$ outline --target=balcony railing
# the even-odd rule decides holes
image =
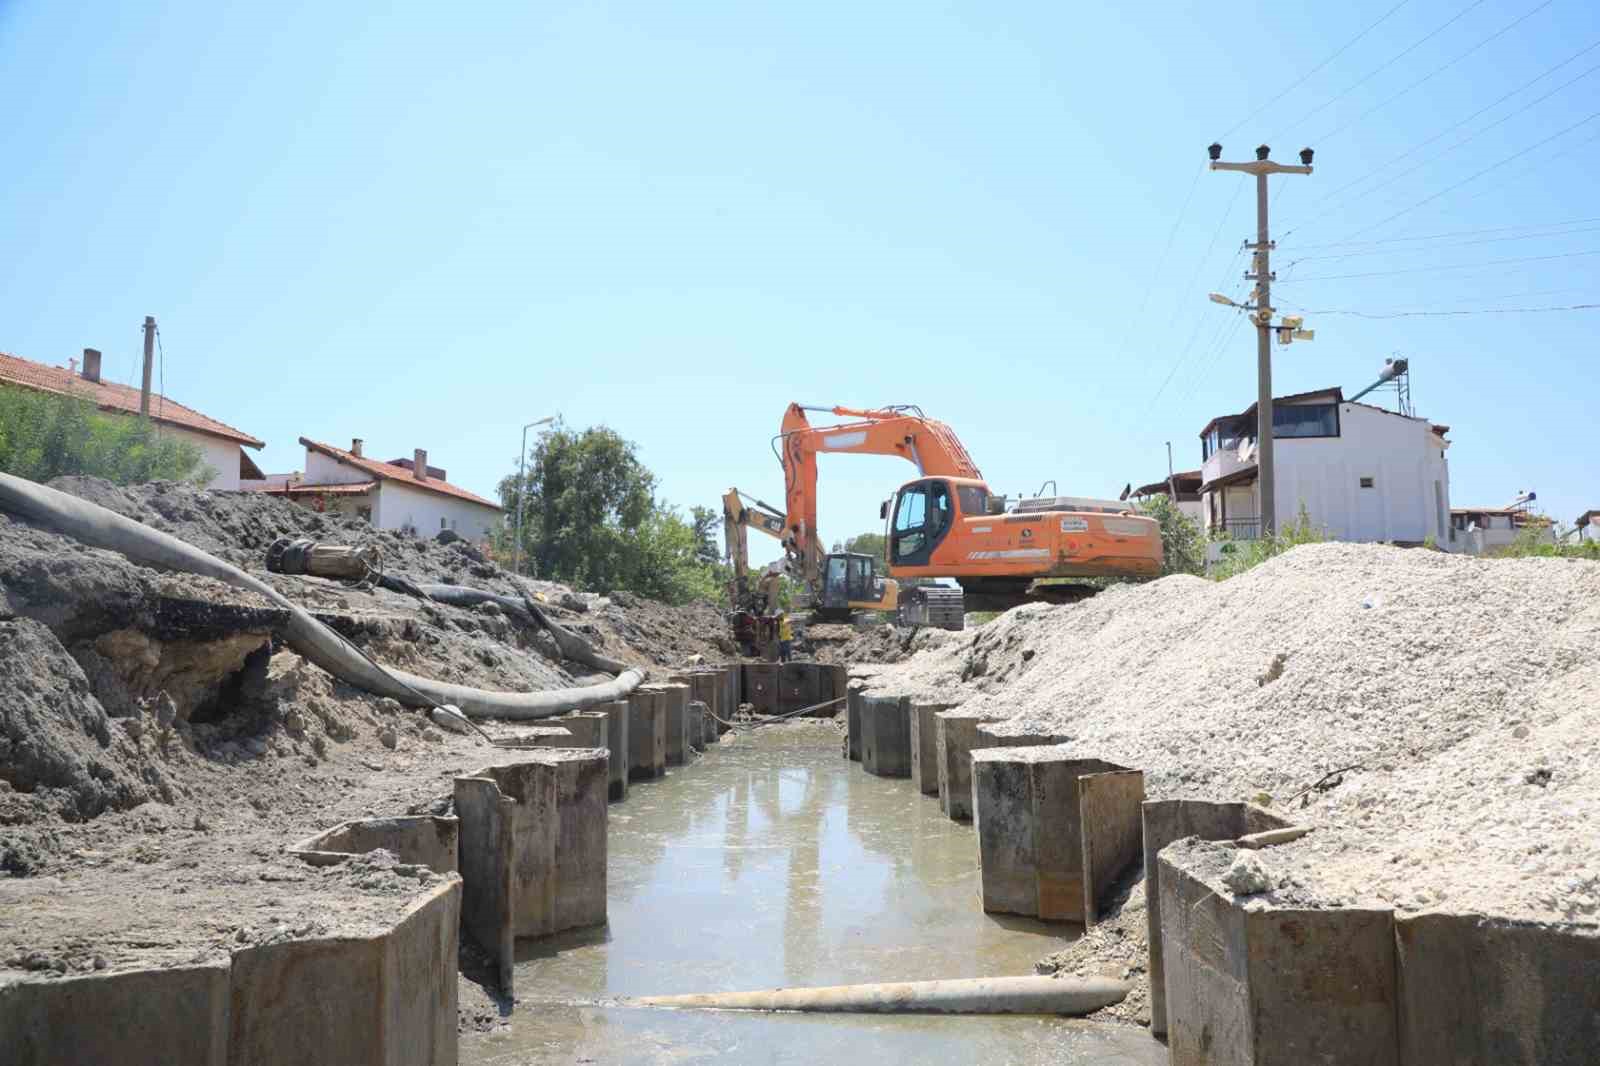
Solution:
[[[1261,523],[1258,516],[1248,518],[1231,518],[1219,523],[1213,523],[1211,533],[1213,537],[1225,536],[1229,539],[1237,541],[1252,541],[1259,540],[1261,536]]]

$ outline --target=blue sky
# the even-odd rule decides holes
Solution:
[[[1417,413],[1452,426],[1452,498],[1457,505],[1499,505],[1526,487],[1563,521],[1599,503],[1595,312],[1487,314],[1488,309],[1600,303],[1600,205],[1593,196],[1600,118],[1600,6],[1586,0],[1365,0],[1339,5],[804,4],[395,4],[379,15],[333,4],[67,4],[0,0],[0,146],[8,185],[0,210],[0,349],[54,364],[99,346],[109,375],[136,381],[141,317],[161,322],[167,394],[268,440],[264,468],[300,467],[299,435],[340,443],[358,435],[386,458],[423,446],[456,482],[487,495],[515,464],[520,424],[557,411],[573,426],[605,422],[638,444],[672,503],[712,505],[730,483],[776,502],[783,482],[768,444],[786,403],[915,404],[953,424],[996,490],[1104,495],[1165,474],[1169,439],[1180,468],[1198,466],[1200,427],[1254,398],[1254,338],[1205,292],[1240,289],[1237,245],[1254,230],[1248,178],[1202,172],[1206,144],[1219,137],[1237,159],[1267,137],[1282,160],[1307,142],[1318,150],[1314,176],[1281,178],[1274,202],[1278,306],[1330,311],[1475,311],[1458,317],[1307,316],[1318,339],[1275,351],[1277,392],[1367,384],[1392,353],[1412,359]],[[877,502],[914,471],[896,460],[832,457],[823,459],[821,529],[829,540],[877,527]]]

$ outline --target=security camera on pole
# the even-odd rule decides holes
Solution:
[[[1271,372],[1271,332],[1276,328],[1280,342],[1286,344],[1295,339],[1311,340],[1314,332],[1299,328],[1304,324],[1299,317],[1285,318],[1279,327],[1272,324],[1270,252],[1274,246],[1269,237],[1268,220],[1268,175],[1285,173],[1311,174],[1313,150],[1306,147],[1299,152],[1302,166],[1279,164],[1269,159],[1270,148],[1264,144],[1256,148],[1256,161],[1244,163],[1221,162],[1222,145],[1213,142],[1208,148],[1211,170],[1234,171],[1256,176],[1258,225],[1256,242],[1244,245],[1253,251],[1253,272],[1244,276],[1257,283],[1252,298],[1254,302],[1241,305],[1221,294],[1210,294],[1212,301],[1250,310],[1258,331],[1258,470],[1262,537],[1272,536],[1276,526],[1273,445],[1273,406]]]

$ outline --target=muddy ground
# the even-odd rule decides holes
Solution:
[[[336,681],[283,646],[275,634],[284,613],[258,597],[204,578],[159,572],[0,513],[0,767],[0,978],[178,964],[270,939],[359,932],[389,922],[433,875],[389,860],[315,870],[284,854],[284,846],[355,817],[441,810],[453,777],[507,757],[480,738],[441,732],[418,712]],[[624,594],[585,596],[546,582],[518,582],[464,542],[445,544],[373,532],[265,496],[203,492],[165,483],[124,490],[93,480],[61,479],[54,486],[165,530],[262,577],[379,660],[432,677],[490,688],[533,691],[601,680],[560,656],[549,636],[493,605],[459,608],[317,578],[264,575],[264,549],[280,535],[337,543],[377,542],[388,570],[418,582],[460,584],[513,596],[525,590],[541,598],[552,616],[612,657],[661,672],[697,657],[721,662],[730,651],[720,610],[708,603],[678,609]],[[462,996],[468,1024],[490,1023],[497,1010],[485,995]],[[515,726],[489,724],[495,734],[512,734]]]

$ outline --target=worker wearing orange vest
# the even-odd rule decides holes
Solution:
[[[777,630],[780,662],[787,662],[791,659],[793,635],[791,624],[786,613],[780,611],[778,615]]]

